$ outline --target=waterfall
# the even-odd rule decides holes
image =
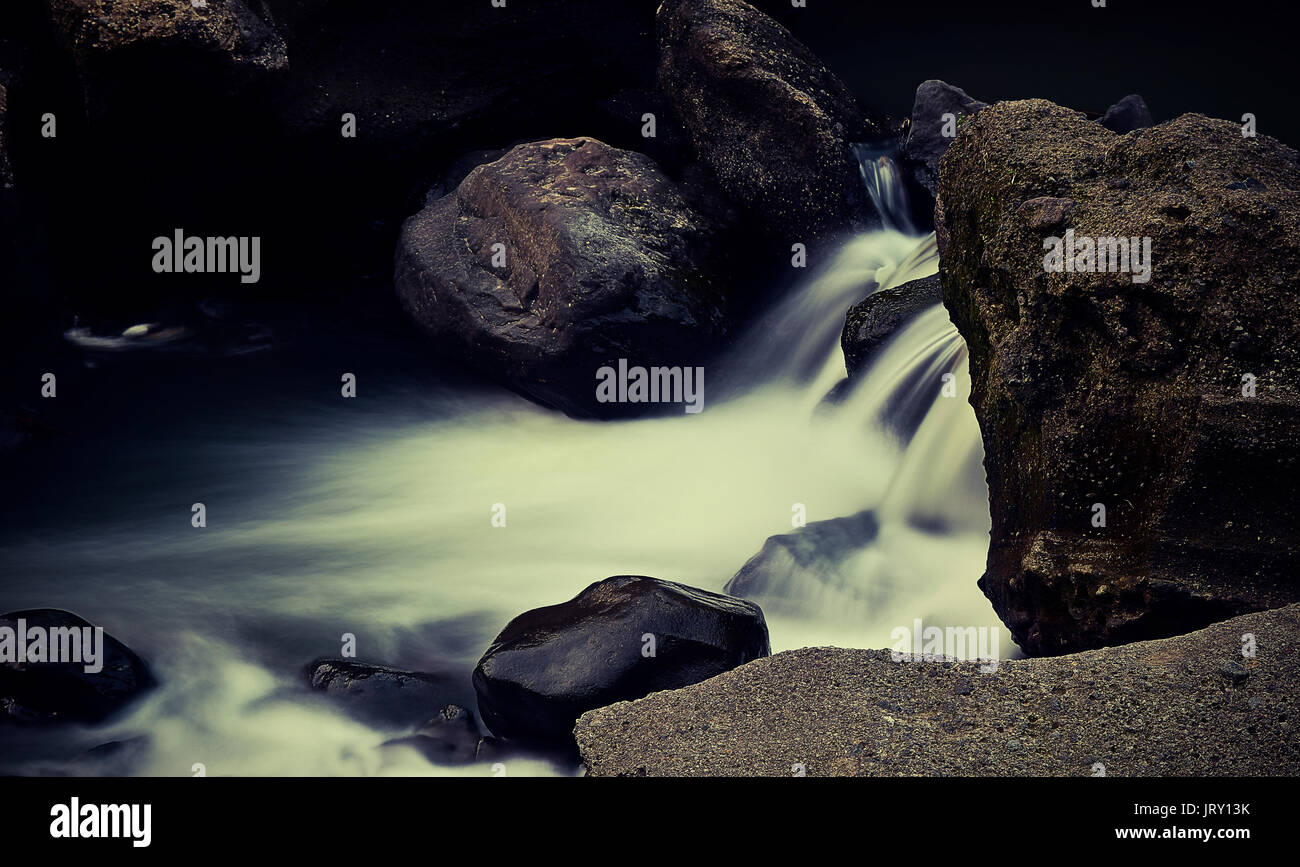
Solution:
[[[938,252],[935,234],[919,235],[912,230],[900,176],[888,149],[856,146],[864,181],[885,227],[852,240],[763,319],[738,354],[748,368],[761,367],[768,389],[778,378],[803,389],[803,407],[815,412],[819,424],[860,433],[867,439],[893,447],[878,488],[833,520],[815,523],[768,543],[728,587],[758,600],[772,616],[844,624],[845,633],[892,618],[901,623],[914,616],[961,624],[997,625],[986,605],[970,600],[968,589],[981,574],[990,525],[981,435],[969,402],[970,386],[966,346],[941,303],[928,308],[895,333],[851,383],[842,383],[846,371],[839,339],[847,309],[870,294],[938,273]],[[841,387],[834,403],[823,399],[838,383]],[[779,357],[770,350],[773,342],[782,347]]]
[[[775,651],[810,645],[888,647],[892,627],[914,621],[997,626],[997,620],[976,585],[987,552],[988,508],[963,346],[941,305],[908,323],[833,402],[825,397],[846,376],[839,338],[847,309],[870,292],[935,272],[935,239],[911,233],[892,161],[871,155],[872,190],[889,225],[849,241],[771,310],[710,373],[704,412],[609,423],[571,420],[497,388],[430,371],[424,345],[385,333],[331,329],[316,346],[195,361],[171,356],[142,374],[101,362],[108,401],[95,428],[27,455],[14,469],[15,496],[0,522],[5,610],[49,606],[69,608],[105,628],[152,662],[161,686],[127,716],[95,731],[67,731],[76,743],[0,744],[0,772],[102,773],[101,766],[68,757],[96,744],[146,735],[149,743],[130,773],[183,776],[199,761],[216,774],[483,774],[482,768],[441,769],[413,753],[376,750],[392,733],[348,719],[307,692],[299,670],[312,658],[339,655],[339,635],[357,635],[359,660],[409,668],[460,666],[465,675],[504,623],[522,611],[567,600],[592,582],[616,574],[645,574],[719,591],[769,537],[794,532],[794,515],[805,513],[810,527],[869,513],[845,526],[850,544],[789,578],[785,599],[762,600]],[[359,369],[365,399],[339,401],[336,371]],[[190,527],[190,503],[207,503],[208,527]],[[512,774],[572,772],[538,765],[512,765]],[[956,397],[941,396],[943,373],[956,376]],[[742,387],[718,394],[714,370]],[[505,505],[505,527],[491,523],[494,504]]]

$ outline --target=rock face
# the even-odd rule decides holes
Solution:
[[[853,378],[895,333],[918,315],[942,301],[942,289],[938,275],[931,275],[892,288],[875,291],[848,311],[841,340],[848,375]]]
[[[0,614],[0,641],[15,641],[20,619],[28,632],[37,627],[48,639],[47,661],[51,656],[54,642],[69,650],[80,647],[82,662],[18,661],[0,663],[0,721],[24,723],[101,722],[123,709],[134,699],[154,686],[155,682],[145,662],[117,639],[104,632],[98,663],[98,672],[86,672],[88,645],[82,642],[93,625],[72,613],[56,609],[34,609]],[[75,641],[68,635],[53,630],[77,630],[79,636]],[[5,655],[16,654],[16,644]]]
[[[813,522],[791,532],[768,537],[759,552],[749,559],[724,587],[724,593],[757,602],[769,611],[779,610],[822,615],[831,607],[832,600],[839,600],[837,607],[857,611],[866,600],[859,597],[871,589],[853,580],[854,576],[843,568],[850,559],[876,538],[879,527],[874,512],[864,511],[851,516]]]
[[[915,182],[924,188],[933,196],[937,193],[938,163],[955,136],[944,134],[958,129],[988,105],[971,97],[963,90],[940,80],[927,80],[918,87],[907,133],[901,153],[903,164]],[[954,115],[951,129],[944,114]]]
[[[657,26],[660,50],[659,83],[680,116],[701,159],[713,169],[726,192],[774,236],[786,241],[811,244],[875,221],[850,143],[886,138],[890,133],[883,121],[865,115],[846,86],[779,23],[740,0],[665,0],[658,9]]]
[[[1151,127],[1153,120],[1148,106],[1140,95],[1130,94],[1108,109],[1097,122],[1111,131],[1121,134],[1137,129]]]
[[[1166,776],[1295,775],[1300,772],[1300,742],[1294,731],[1300,704],[1300,605],[1247,615],[1190,634],[1049,659],[1003,660],[995,672],[985,674],[975,662],[892,660],[890,651],[805,648],[759,660],[694,686],[590,711],[579,720],[574,732],[586,766],[592,776],[791,776],[801,764],[808,776],[960,775],[971,776]],[[1257,657],[1242,658],[1243,633],[1257,639]]]
[[[410,726],[429,719],[432,714],[465,691],[451,674],[404,671],[384,666],[361,663],[353,660],[332,659],[316,661],[307,667],[306,676],[310,687],[325,694],[359,718],[375,724],[394,726]]]
[[[1193,114],[1121,137],[1052,103],[1036,100],[992,105],[966,125],[942,161],[937,215],[944,301],[970,349],[973,404],[982,429],[992,513],[991,546],[981,586],[1016,639],[1029,654],[1050,654],[1183,632],[1239,613],[1282,605],[1300,598],[1300,460],[1295,451],[1300,422],[1300,162],[1296,152],[1267,137],[1243,137],[1238,125]],[[1051,238],[1150,238],[1150,258],[1129,259],[1126,271],[1049,272]]]
[[[724,304],[715,265],[721,261],[715,228],[648,157],[583,138],[550,140],[517,146],[500,159],[472,170],[454,193],[435,202],[403,224],[396,260],[396,289],[406,311],[436,341],[434,346],[542,402],[579,415],[613,415],[645,405],[601,403],[596,398],[597,370],[624,357],[629,365],[691,366],[701,363],[725,332]]]
[[[752,603],[649,577],[617,576],[594,583],[569,602],[525,612],[509,623],[482,657],[472,677],[483,722],[498,737],[530,743],[570,742],[574,722],[585,710],[695,683],[770,653],[767,627],[760,608]]]
[[[261,15],[243,0],[210,0],[198,7],[189,0],[47,0],[53,26],[76,59],[91,110],[105,109],[121,96],[133,99],[132,91],[146,82],[169,82],[182,75],[190,85],[204,86],[211,81],[220,82],[219,88],[233,93],[288,69],[286,44],[262,6]]]

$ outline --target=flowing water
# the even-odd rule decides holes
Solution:
[[[792,531],[792,511],[802,503],[809,523],[874,509],[880,531],[836,568],[866,606],[846,606],[836,592],[768,618],[774,651],[812,645],[888,647],[895,625],[998,625],[976,582],[983,569],[989,523],[979,432],[969,404],[965,349],[940,305],[899,332],[849,391],[824,399],[845,373],[839,338],[846,310],[870,291],[934,273],[938,264],[933,238],[912,234],[901,219],[848,243],[765,317],[728,357],[706,371],[704,412],[611,423],[574,421],[490,386],[433,372],[417,347],[339,338],[330,352],[287,359],[274,353],[121,370],[99,361],[94,426],[21,459],[0,538],[2,609],[65,607],[104,627],[149,660],[162,685],[122,718],[95,730],[15,736],[0,751],[0,770],[24,773],[95,773],[101,765],[66,758],[78,748],[147,735],[129,771],[149,775],[189,775],[197,762],[211,775],[486,774],[486,767],[437,768],[412,751],[376,748],[392,734],[354,721],[305,691],[300,669],[317,656],[338,656],[342,633],[357,635],[358,659],[418,670],[436,660],[468,670],[502,625],[525,609],[567,600],[591,582],[616,574],[645,574],[718,591],[770,535]],[[573,769],[520,759],[509,773],[573,773]],[[339,371],[357,372],[358,398],[339,397]],[[191,503],[207,505],[207,527],[190,527]],[[942,396],[945,373],[954,374],[955,396]],[[505,527],[490,521],[497,503],[505,507]],[[871,158],[887,188],[891,167]],[[911,437],[898,434],[899,417],[910,418]],[[874,190],[888,214],[890,189]]]

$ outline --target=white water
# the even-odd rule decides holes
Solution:
[[[150,660],[163,685],[125,718],[84,737],[86,746],[145,733],[151,744],[135,773],[185,776],[200,761],[211,775],[488,774],[486,765],[440,769],[408,750],[376,749],[388,737],[302,694],[300,667],[316,656],[337,656],[341,632],[357,634],[360,659],[417,669],[428,658],[449,659],[468,669],[502,625],[520,611],[569,599],[591,582],[615,574],[646,574],[718,591],[769,535],[790,531],[793,504],[805,504],[809,523],[874,508],[882,524],[878,538],[844,564],[842,579],[871,592],[869,609],[846,609],[833,597],[805,615],[768,617],[774,652],[809,645],[890,647],[890,630],[920,617],[929,625],[999,625],[976,585],[986,554],[988,518],[978,430],[970,407],[964,347],[940,305],[900,332],[838,406],[822,398],[845,373],[838,340],[845,313],[872,285],[890,286],[936,271],[933,240],[884,229],[851,242],[754,328],[754,335],[708,375],[704,413],[616,423],[576,422],[504,393],[452,390],[433,396],[411,384],[372,392],[364,412],[339,412],[337,398],[211,415],[106,459],[105,476],[69,498],[112,498],[111,519],[25,533],[0,549],[6,568],[4,610],[41,606],[69,608],[104,626]],[[909,444],[901,442],[880,417],[901,404],[924,418]],[[510,760],[509,774],[573,772],[534,761]],[[35,758],[18,766],[25,772],[67,769],[61,758]],[[189,527],[189,503],[208,503],[209,527]],[[945,371],[957,375],[957,397],[939,397]],[[505,504],[506,528],[491,526],[491,509]],[[709,381],[730,383],[726,397],[708,391]],[[916,529],[940,521],[942,533]]]

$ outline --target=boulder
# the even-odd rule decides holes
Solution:
[[[893,133],[885,121],[865,114],[847,87],[779,23],[741,0],[664,0],[657,14],[660,89],[669,97],[701,159],[713,169],[726,193],[769,233],[784,242],[816,243],[876,222],[851,143],[884,139]]]
[[[874,291],[848,311],[841,339],[841,343],[848,375],[854,377],[892,336],[921,313],[942,302],[941,285],[937,274],[904,283],[896,287]]]
[[[427,719],[441,707],[447,706],[449,699],[458,699],[464,691],[453,674],[409,671],[341,659],[328,659],[315,661],[307,667],[305,674],[309,687],[323,693],[354,716],[369,723],[387,726],[411,726]]]
[[[586,710],[703,680],[771,652],[762,610],[753,603],[667,581],[638,576],[616,576],[592,584],[570,601],[522,613],[508,624],[484,654],[472,676],[482,719],[496,737],[529,743],[570,743],[574,721]]]
[[[1116,133],[1123,134],[1133,130],[1153,126],[1153,120],[1148,106],[1140,95],[1130,94],[1109,108],[1096,122]]]
[[[967,123],[941,162],[937,224],[945,305],[969,347],[973,405],[982,431],[992,516],[991,544],[982,588],[1021,646],[1030,654],[1052,654],[1184,632],[1244,612],[1280,606],[1300,598],[1300,455],[1300,305],[1300,156],[1270,137],[1243,137],[1239,125],[1192,114],[1123,137],[1050,102],[1032,100],[993,105]],[[1117,270],[1093,271],[1081,252],[1079,270],[1057,271],[1051,248],[1069,237],[1151,241],[1150,254],[1112,259]]]
[[[769,537],[758,553],[749,559],[722,589],[729,595],[758,602],[767,610],[822,615],[833,607],[840,610],[859,610],[869,589],[862,587],[851,572],[844,569],[847,563],[875,539],[879,528],[875,514],[869,510],[850,516],[814,522],[790,532]]]
[[[793,776],[797,764],[807,776],[1295,776],[1300,773],[1300,742],[1293,733],[1300,706],[1300,605],[1247,615],[1186,635],[1048,659],[1008,659],[990,673],[981,664],[905,655],[897,662],[888,651],[806,647],[755,661],[700,684],[594,710],[580,717],[575,737],[590,776]],[[1256,657],[1243,658],[1242,634],[1257,638]]]
[[[614,415],[645,408],[645,404],[600,403],[596,396],[597,370],[627,358],[627,365],[691,366],[701,364],[727,331],[720,267],[722,252],[717,229],[648,156],[609,147],[593,138],[543,140],[515,147],[501,159],[473,169],[455,191],[429,205],[404,223],[396,256],[395,288],[407,313],[433,339],[435,349],[500,380],[539,401],[577,415]]]
[[[97,723],[107,720],[155,685],[154,677],[143,660],[113,636],[104,633],[99,651],[101,658],[90,664],[84,638],[93,625],[73,613],[57,609],[33,609],[0,614],[0,642],[18,642],[19,620],[30,636],[33,627],[45,634],[48,649],[45,661],[16,661],[17,643],[6,648],[5,657],[13,661],[0,662],[0,721],[23,723],[55,723],[64,722]],[[49,661],[56,638],[65,656],[79,647],[82,661]],[[57,633],[53,630],[77,630],[80,637],[74,645],[68,633]],[[100,667],[94,672],[85,671],[88,664]]]
[[[904,169],[914,182],[934,196],[937,191],[938,163],[955,136],[946,134],[956,130],[988,105],[971,97],[962,89],[939,80],[927,80],[917,88],[911,117],[900,154]],[[953,115],[953,124],[949,127],[946,114]]]

